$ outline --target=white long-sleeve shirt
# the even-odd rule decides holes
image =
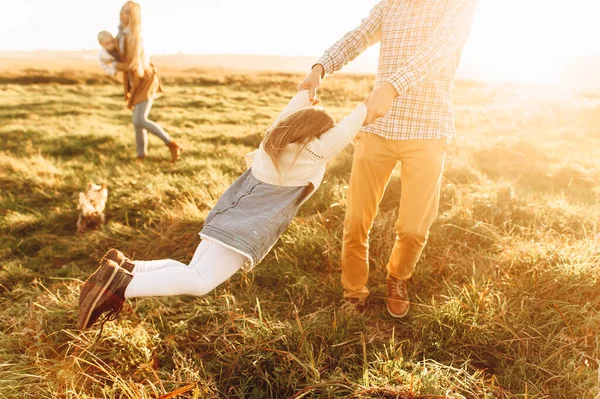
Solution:
[[[103,70],[110,75],[114,76],[117,72],[116,67],[116,60],[114,56],[109,53],[106,49],[102,48],[99,54],[99,63]],[[111,61],[111,63],[106,63],[106,61]]]
[[[345,148],[352,140],[362,127],[367,114],[367,106],[361,102],[352,113],[341,120],[338,124],[310,142],[304,148],[296,143],[288,145],[284,150],[280,158],[279,173],[261,143],[258,149],[246,155],[247,166],[252,168],[253,175],[258,179],[269,184],[285,186],[305,186],[312,183],[315,190],[320,186],[326,169],[326,163]],[[303,90],[294,96],[284,110],[275,121],[273,126],[294,112],[311,106],[308,90]]]

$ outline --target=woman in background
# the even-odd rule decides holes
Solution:
[[[162,92],[162,86],[158,75],[145,52],[141,34],[141,12],[139,3],[128,1],[121,7],[119,32],[117,37],[119,46],[120,60],[116,65],[117,70],[124,72],[124,89],[127,106],[133,111],[133,123],[136,135],[137,157],[140,161],[146,157],[148,141],[147,132],[154,134],[161,139],[170,150],[172,161],[176,161],[179,157],[182,149],[166,132],[162,127],[148,118],[153,102]]]

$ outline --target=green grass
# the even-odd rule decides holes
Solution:
[[[574,90],[511,84],[496,86],[459,80],[455,93],[457,138],[448,153],[439,217],[433,226],[429,243],[409,287],[414,302],[409,316],[401,321],[392,320],[384,310],[385,265],[393,242],[393,229],[401,187],[397,172],[392,179],[372,232],[370,287],[373,293],[368,315],[357,315],[340,308],[339,263],[342,225],[352,153],[351,145],[330,164],[323,187],[305,206],[270,255],[252,273],[239,274],[204,298],[180,297],[129,301],[117,322],[109,323],[96,343],[96,329],[82,333],[74,330],[79,287],[108,247],[116,247],[139,259],[172,258],[188,262],[195,250],[204,218],[230,183],[245,169],[242,155],[258,146],[262,133],[285,104],[301,77],[288,74],[249,74],[199,70],[165,76],[166,95],[155,103],[151,116],[186,148],[181,162],[171,165],[167,148],[151,136],[149,157],[143,165],[136,165],[131,113],[122,106],[121,86],[114,80],[89,73],[63,72],[58,75],[33,70],[0,76],[0,259],[0,398],[154,398],[181,389],[181,397],[276,398],[595,398],[599,397],[600,257],[598,223],[600,188],[600,95],[591,89]],[[339,119],[370,91],[372,76],[341,76],[325,81],[321,94],[324,107]],[[107,224],[100,230],[76,235],[77,194],[89,181],[108,184]]]

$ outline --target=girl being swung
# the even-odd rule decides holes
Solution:
[[[203,296],[228,279],[241,268],[249,270],[263,259],[295,216],[300,206],[319,188],[324,175],[326,163],[346,147],[362,126],[367,113],[366,105],[361,104],[348,116],[336,125],[327,113],[311,106],[308,91],[300,91],[291,101],[267,132],[258,149],[246,156],[248,169],[228,188],[208,215],[200,235],[202,239],[189,265],[170,259],[147,261],[132,261],[115,249],[110,249],[100,262],[98,269],[85,282],[81,291],[79,303],[78,328],[87,328],[94,324],[103,312],[109,312],[109,317],[119,312],[126,298],[154,296],[192,295]]]

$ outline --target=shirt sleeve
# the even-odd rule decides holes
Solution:
[[[388,0],[382,0],[371,11],[369,16],[361,21],[360,25],[356,28],[348,33],[341,39],[328,49],[315,64],[321,64],[324,70],[324,74],[331,74],[339,70],[363,52],[369,47],[380,41],[381,35],[381,23],[383,11]]]
[[[293,113],[297,111],[311,106],[311,103],[309,97],[309,90],[302,90],[295,95],[284,109],[281,114],[277,117],[273,123],[273,126]]]
[[[98,60],[101,67],[107,74],[115,76],[116,72],[116,62],[113,61],[113,62],[109,64],[105,63],[105,60],[109,59],[104,52],[100,52]]]
[[[458,52],[464,45],[470,33],[475,8],[476,0],[456,0],[452,9],[447,12],[439,26],[421,48],[387,80],[394,86],[399,96],[419,86],[430,76],[441,69],[450,57]]]
[[[318,139],[314,141],[318,146],[314,148],[314,152],[324,157],[326,161],[334,157],[346,147],[360,130],[364,123],[367,113],[367,108],[365,104],[361,102],[352,113],[341,120],[338,124],[321,135]]]

